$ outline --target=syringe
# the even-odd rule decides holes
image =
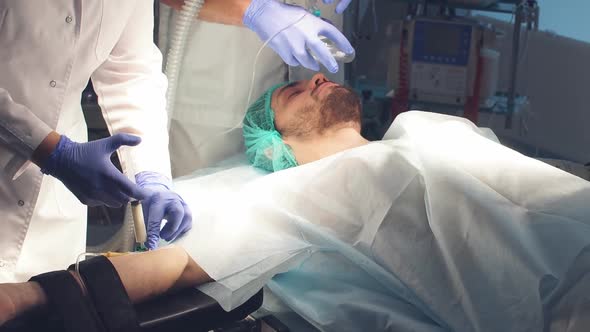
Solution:
[[[145,243],[147,240],[147,235],[141,203],[138,201],[131,201],[131,208],[134,224],[134,230],[136,242],[138,246],[137,250],[145,250]]]

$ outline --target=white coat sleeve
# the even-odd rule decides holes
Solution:
[[[0,87],[0,169],[10,178],[14,178],[17,174],[27,163],[35,149],[52,130],[52,129],[25,106],[14,101],[7,90]]]
[[[107,125],[111,134],[122,133],[131,133],[141,137],[142,141],[138,146],[120,149],[121,163],[128,176],[144,171],[157,172],[171,178],[165,95],[168,81],[162,71],[162,56],[152,39],[153,33],[153,9],[151,1],[137,1],[137,4],[120,38],[106,60],[91,77]]]

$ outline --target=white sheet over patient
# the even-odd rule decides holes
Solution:
[[[409,112],[398,116],[383,141],[341,153],[314,163],[262,177],[250,168],[243,166],[200,178],[187,178],[177,183],[177,188],[195,213],[193,230],[179,242],[215,281],[200,288],[218,300],[225,309],[231,309],[249,298],[276,274],[289,271],[275,277],[269,286],[300,314],[325,331],[368,330],[423,331],[541,331],[549,309],[578,277],[590,269],[583,260],[574,261],[590,243],[590,186],[588,182],[506,148],[486,136],[472,124],[459,118],[420,112]],[[224,177],[230,175],[235,179],[242,176],[248,179],[242,187],[223,185]],[[354,285],[343,281],[342,270],[356,276]]]

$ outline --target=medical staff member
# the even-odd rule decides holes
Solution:
[[[66,267],[85,251],[87,205],[121,206],[131,200],[142,200],[148,231],[148,246],[154,249],[160,236],[169,241],[191,227],[191,213],[180,196],[171,190],[170,171],[165,106],[166,77],[161,73],[162,55],[152,42],[153,16],[153,2],[143,0],[111,1],[56,0],[48,1],[5,0],[0,2],[0,171],[0,282],[25,280],[33,274]],[[80,104],[81,94],[90,77],[93,82],[106,123],[113,137],[87,143],[87,130]],[[118,171],[109,160],[113,151],[120,151],[124,171],[136,180],[137,185]],[[169,221],[160,233],[160,226],[163,218]]]
[[[353,53],[354,49],[344,35],[333,25],[309,13],[306,8],[287,4],[280,0],[207,0],[199,13],[198,21],[191,30],[186,46],[170,128],[170,152],[174,177],[188,175],[197,169],[214,166],[218,162],[236,154],[243,149],[242,135],[240,126],[246,107],[253,69],[256,73],[252,96],[256,96],[274,84],[284,81],[286,70],[285,65],[304,67],[316,71],[320,70],[320,64],[333,73],[339,70],[338,64],[320,39],[319,34],[328,37],[341,49],[347,53]],[[160,47],[166,51],[167,41],[174,29],[174,15],[162,6]],[[332,19],[343,12],[351,1],[322,0],[327,4],[334,4],[336,16],[326,10],[323,13]],[[185,0],[160,0],[178,11]],[[268,44],[268,49],[261,52],[254,68],[254,60],[263,42],[275,36]],[[213,15],[215,7],[224,7],[223,15]],[[307,0],[293,0],[305,6]],[[308,49],[316,55],[317,60],[309,54]]]

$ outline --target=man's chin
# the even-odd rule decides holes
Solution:
[[[323,129],[345,123],[360,123],[361,117],[361,110],[360,99],[356,93],[351,89],[344,86],[338,85],[335,87],[331,88],[330,94],[323,100],[320,112],[322,119],[322,125]]]

